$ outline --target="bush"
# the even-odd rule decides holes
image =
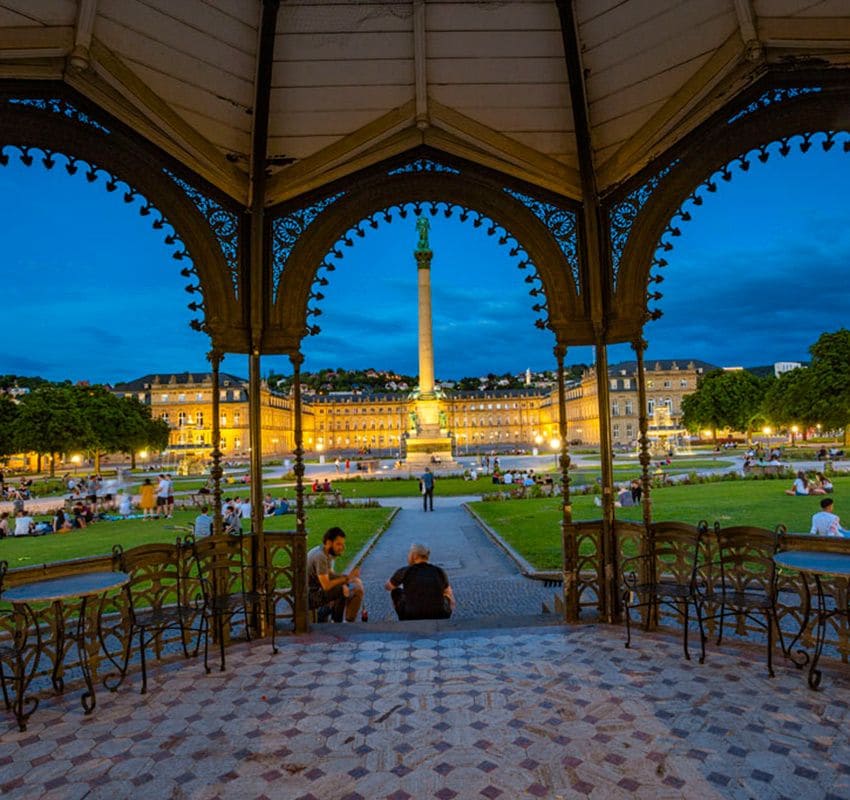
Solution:
[[[33,482],[30,491],[32,497],[43,497],[55,495],[60,495],[66,493],[66,487],[64,481],[55,477],[54,479],[44,479]]]

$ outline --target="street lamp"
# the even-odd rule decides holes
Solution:
[[[797,425],[793,425],[791,428],[791,435],[792,433],[791,441],[792,447],[795,446],[796,438],[796,436],[799,431],[799,429]]]
[[[560,450],[561,446],[561,441],[557,438],[553,438],[550,442],[550,446],[552,450],[554,455],[555,463],[556,469],[558,465],[558,454]]]
[[[765,426],[762,430],[767,440],[767,449],[769,454],[771,446],[771,442],[770,438],[772,431],[769,426]]]

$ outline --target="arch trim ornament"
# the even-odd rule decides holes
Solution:
[[[309,302],[323,297],[316,289],[329,281],[319,270],[334,271],[336,261],[344,256],[344,248],[395,216],[407,217],[406,205],[413,204],[413,215],[472,218],[472,224],[490,235],[499,235],[499,243],[507,247],[522,269],[534,267],[525,277],[532,297],[544,296],[532,307],[542,315],[537,325],[553,330],[557,340],[572,343],[587,343],[593,340],[577,279],[580,248],[577,220],[578,209],[536,192],[533,187],[505,186],[505,181],[431,154],[406,153],[403,162],[381,165],[369,173],[330,187],[326,194],[280,208],[271,223],[274,252],[272,303],[263,349],[270,353],[296,354],[305,335],[319,331],[309,318],[322,312]]]
[[[644,177],[636,190],[631,186],[619,197],[608,201],[609,219],[636,193],[645,192],[641,202],[636,206],[624,241],[617,241],[618,232],[611,226],[612,253],[619,247],[617,281],[613,296],[609,342],[628,342],[639,336],[646,321],[662,314],[648,308],[648,301],[660,299],[660,293],[647,289],[654,282],[660,283],[664,277],[651,271],[668,265],[662,254],[673,249],[672,239],[681,235],[680,223],[691,220],[689,205],[702,205],[704,192],[715,192],[720,181],[730,181],[735,173],[747,171],[754,157],[765,163],[778,144],[778,155],[787,156],[795,146],[805,154],[815,143],[829,151],[844,133],[850,133],[850,88],[837,82],[808,77],[796,85],[782,86],[759,84],[732,109],[726,107],[691,139],[669,154],[667,163],[656,164],[653,178]],[[844,151],[850,151],[850,142],[845,140]]]

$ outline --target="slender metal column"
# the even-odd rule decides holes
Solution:
[[[221,480],[223,475],[221,463],[222,452],[220,447],[221,443],[220,408],[220,365],[223,358],[222,352],[214,348],[206,355],[211,365],[212,401],[212,465],[210,473],[213,480],[213,535],[220,535],[223,529]]]
[[[618,593],[616,589],[617,561],[617,553],[615,533],[615,516],[614,511],[612,442],[607,347],[600,340],[595,346],[596,358],[598,407],[599,411],[600,449],[602,485],[602,544],[601,551],[604,574],[601,578],[600,596],[601,604],[600,612],[608,622],[615,622],[619,615]]]
[[[641,467],[642,505],[644,523],[648,535],[652,519],[650,462],[648,428],[648,415],[644,357],[646,342],[640,336],[631,344],[636,356],[637,363],[639,443],[640,447],[639,460]]]
[[[260,354],[255,350],[249,357],[249,435],[251,451],[250,464],[251,531],[252,529],[251,544],[252,586],[254,591],[261,595],[265,591],[266,563],[266,551],[264,537],[262,454],[261,382],[260,373]],[[255,624],[261,635],[265,634],[265,616],[255,609]]]
[[[644,533],[641,537],[639,554],[645,558],[652,550],[652,518],[650,462],[648,427],[648,415],[644,355],[647,342],[639,335],[632,343],[637,362],[639,443],[640,447],[639,459],[641,466],[642,507],[644,526]],[[645,610],[645,621],[652,625],[657,625],[658,609],[656,604]],[[654,559],[645,559],[648,564],[648,573],[642,578],[649,583],[656,583]]]
[[[565,613],[565,621],[572,623],[579,621],[578,572],[578,550],[575,530],[572,524],[572,512],[569,469],[571,460],[569,455],[566,410],[566,396],[564,372],[564,361],[567,349],[566,345],[558,344],[554,350],[557,363],[559,438],[561,443],[559,460],[562,486],[562,522],[563,578]]]
[[[303,478],[305,470],[304,460],[302,415],[301,368],[303,357],[300,353],[290,355],[290,360],[293,366],[293,379],[294,451],[295,461],[293,469],[296,477],[296,531],[300,538],[305,535],[306,527],[304,504],[304,487]],[[293,575],[301,577],[294,581],[293,593],[294,599],[295,633],[302,633],[307,631],[307,606],[306,563],[293,565]],[[306,552],[302,549],[294,551],[302,553],[300,558],[306,559]]]

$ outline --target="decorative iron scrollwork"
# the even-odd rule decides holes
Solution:
[[[287,215],[274,219],[272,225],[272,233],[273,303],[276,299],[281,277],[285,269],[286,264],[299,238],[325,209],[346,193],[340,192],[320,200],[308,207],[296,210]]]
[[[417,201],[392,205],[374,212],[347,230],[328,252],[317,269],[310,295],[311,300],[319,301],[325,298],[320,289],[328,285],[329,280],[321,271],[332,272],[337,268],[333,262],[344,259],[344,247],[352,247],[357,239],[365,237],[368,230],[377,229],[381,223],[390,223],[395,215],[404,220],[411,214],[417,217],[426,213],[436,217],[439,213],[448,220],[456,214],[461,222],[471,221],[474,228],[484,228],[488,236],[499,235],[498,244],[509,247],[509,256],[518,258],[517,267],[524,270],[531,268],[524,281],[533,285],[529,293],[534,298],[543,297],[543,302],[535,302],[531,309],[542,315],[534,322],[539,329],[551,329],[543,283],[536,266],[527,252],[513,235],[504,228],[477,210],[443,201]],[[317,335],[321,330],[319,326],[308,321],[303,335]],[[320,316],[322,312],[318,306],[307,306],[307,318]]]
[[[399,174],[428,172],[433,173],[442,173],[458,175],[461,174],[460,170],[432,159],[423,158],[419,158],[400,167],[389,170],[387,174],[391,176]]]
[[[9,97],[4,101],[9,104],[25,106],[60,115],[92,127],[107,135],[111,134],[110,130],[89,115],[81,111],[66,100],[59,98],[21,98]]]
[[[229,211],[167,168],[163,168],[163,172],[179,187],[198,210],[207,222],[218,244],[230,271],[231,282],[233,287],[235,296],[239,298],[239,219],[236,213]]]
[[[613,286],[616,291],[621,260],[635,221],[643,207],[655,191],[662,180],[678,162],[675,161],[663,168],[639,187],[630,192],[620,201],[610,208],[608,214]]]
[[[822,88],[818,86],[811,87],[780,87],[767,90],[756,99],[737,112],[727,120],[727,124],[732,124],[742,118],[759,110],[809,94],[821,92]]]
[[[505,187],[503,191],[524,204],[546,227],[554,238],[565,257],[573,276],[577,294],[581,292],[580,267],[579,263],[578,246],[577,220],[575,212],[538,199],[509,188]]]

